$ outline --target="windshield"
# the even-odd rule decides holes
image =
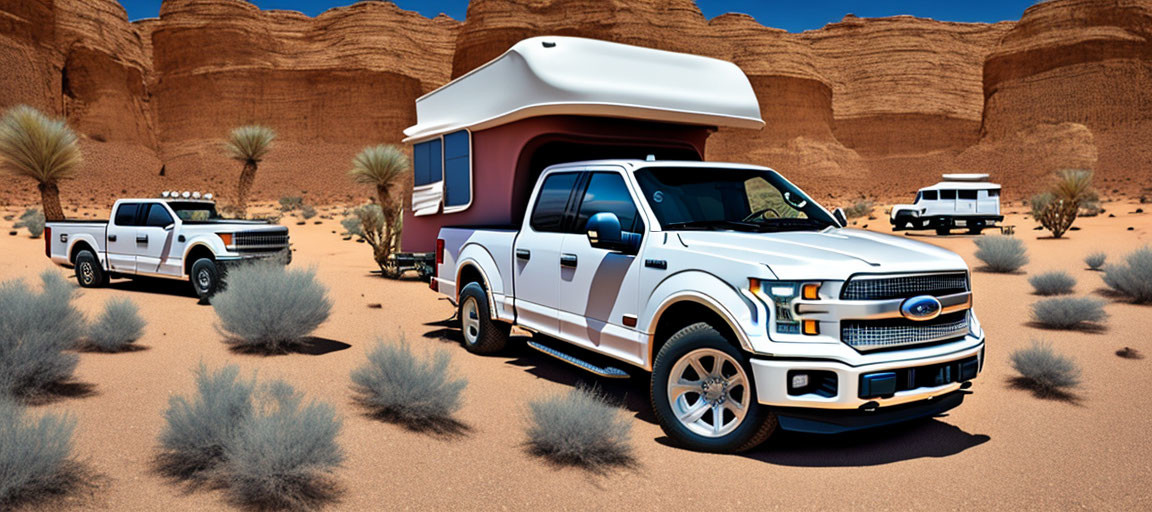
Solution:
[[[783,231],[820,230],[836,224],[832,216],[801,191],[774,172],[752,169],[690,168],[646,168],[636,172],[636,177],[647,201],[662,226],[666,229],[720,229],[750,231]]]
[[[180,202],[174,201],[168,203],[182,221],[200,221],[217,220],[222,219],[217,212],[214,204],[205,202]]]

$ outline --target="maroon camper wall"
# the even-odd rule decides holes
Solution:
[[[608,158],[642,158],[653,153],[658,159],[701,160],[704,153],[706,139],[713,129],[707,127],[590,117],[564,116],[546,116],[526,119],[472,133],[473,182],[473,203],[466,211],[415,217],[409,208],[405,209],[401,250],[408,252],[432,252],[440,228],[446,226],[518,226],[537,177],[544,167],[557,163]]]

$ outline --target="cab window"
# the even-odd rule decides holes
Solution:
[[[575,233],[583,233],[590,217],[598,213],[608,212],[616,215],[620,222],[621,227],[624,231],[637,232],[641,230],[638,226],[643,226],[640,222],[637,208],[622,177],[617,173],[598,172],[591,174],[577,216],[577,221],[573,229]]]
[[[114,220],[115,225],[120,226],[130,226],[135,225],[135,221],[140,205],[137,203],[123,203],[117,208]]]
[[[530,225],[533,230],[540,232],[562,232],[564,215],[577,180],[579,173],[557,173],[547,177],[542,184],[530,220]]]
[[[938,199],[938,194],[936,190],[930,190],[926,191],[923,191],[923,200],[930,200],[934,201]]]
[[[154,203],[153,204],[144,206],[150,206],[144,225],[148,227],[165,227],[173,223],[172,217],[164,206],[160,204]]]

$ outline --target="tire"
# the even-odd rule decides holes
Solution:
[[[221,285],[223,274],[215,261],[209,258],[202,258],[195,261],[192,266],[189,278],[194,290],[199,298],[201,304],[208,304],[211,297],[222,289]]]
[[[511,326],[505,323],[493,321],[487,295],[483,287],[479,283],[473,282],[468,284],[461,290],[458,314],[462,330],[463,344],[468,351],[477,354],[485,355],[497,353],[504,349],[508,341]]]
[[[681,330],[671,337],[660,350],[653,367],[650,396],[653,409],[661,428],[675,443],[692,450],[717,453],[736,453],[751,449],[761,444],[774,433],[778,425],[777,417],[770,409],[758,403],[747,356],[713,327],[705,323],[696,323]],[[675,382],[683,379],[697,383],[701,386],[695,391],[685,391],[683,386],[669,386],[670,382]],[[736,408],[726,408],[725,403],[743,403],[744,417],[739,419]],[[716,409],[720,410],[720,432],[716,434]],[[702,375],[694,369],[693,362],[709,375]],[[720,377],[728,378],[718,391],[717,386]],[[721,370],[717,372],[714,364],[722,359]],[[732,384],[738,378],[742,378],[743,384]],[[694,374],[696,378],[684,377],[688,374]],[[687,416],[687,421],[680,419]]]
[[[109,281],[109,276],[102,268],[96,256],[89,250],[82,250],[77,256],[74,261],[75,269],[75,275],[80,286],[86,288],[92,288],[101,287],[107,285]]]
[[[980,235],[982,232],[984,228],[983,227],[979,227],[977,228],[970,228],[968,231],[969,234],[976,235]]]
[[[938,227],[935,231],[937,235],[941,236],[945,236],[950,235],[950,228],[942,227]]]

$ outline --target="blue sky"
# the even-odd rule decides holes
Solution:
[[[697,0],[698,5],[706,16],[710,18],[728,12],[740,12],[752,15],[762,24],[795,32],[819,28],[828,23],[840,20],[847,12],[863,17],[877,17],[907,14],[947,21],[988,22],[1019,19],[1025,9],[1037,0],[976,0],[954,1],[924,0],[821,0],[796,1],[767,0]],[[464,19],[468,0],[394,0],[403,9],[415,10],[431,17],[443,12],[458,20]],[[253,0],[260,8],[296,10],[314,16],[331,7],[352,4],[355,0]],[[158,16],[161,0],[120,0],[132,20]]]

